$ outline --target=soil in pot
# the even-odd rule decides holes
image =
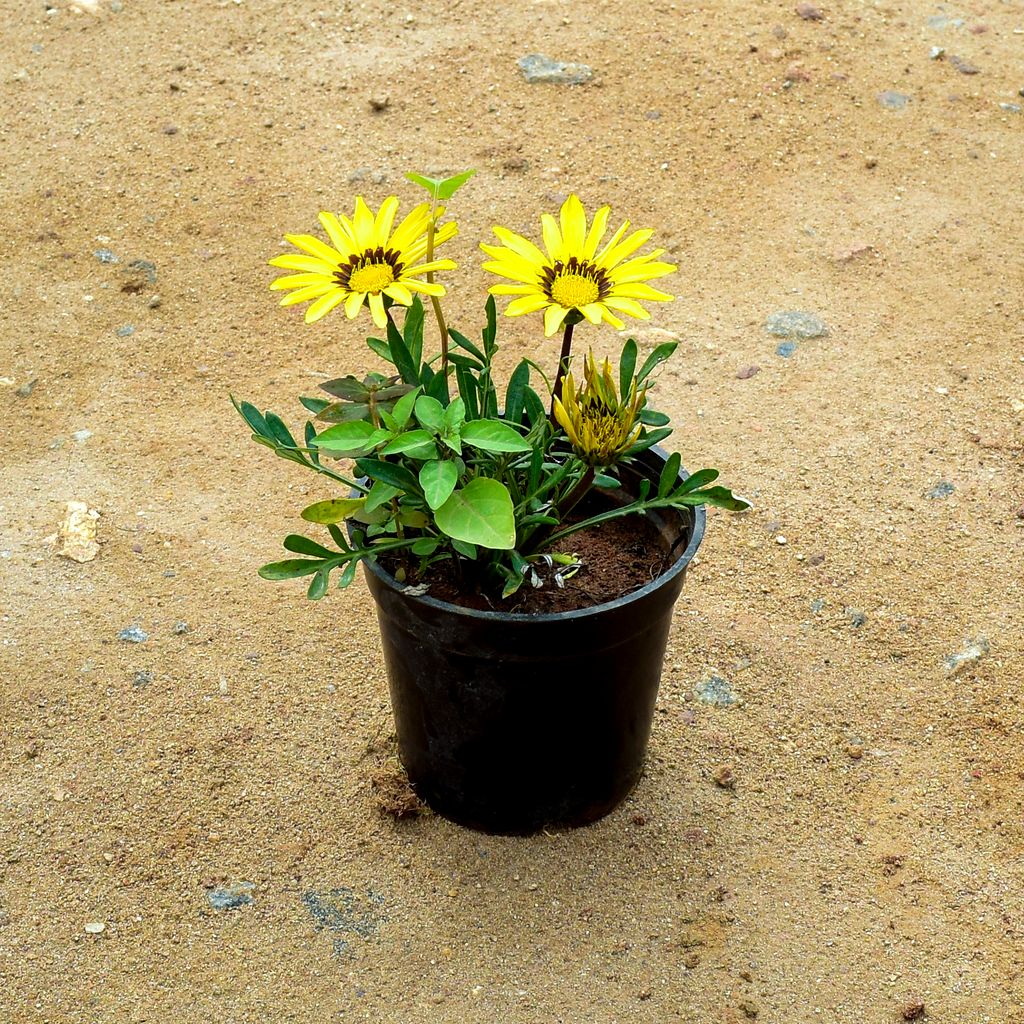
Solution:
[[[470,588],[459,577],[453,561],[446,561],[430,566],[421,578],[413,571],[408,574],[406,582],[410,585],[429,584],[428,596],[467,608],[522,614],[547,614],[591,607],[623,597],[649,583],[664,571],[667,552],[666,539],[652,521],[644,515],[632,515],[580,531],[555,545],[552,550],[575,554],[584,564],[558,588],[553,578],[559,566],[550,567],[539,561],[535,568],[543,586],[538,588],[526,583],[508,600]],[[575,521],[594,515],[613,507],[615,503],[602,493],[594,493],[584,502]],[[400,568],[400,560],[381,557],[379,564],[392,575]]]

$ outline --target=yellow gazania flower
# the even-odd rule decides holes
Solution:
[[[606,230],[610,206],[599,208],[588,231],[586,214],[579,198],[573,193],[561,207],[559,223],[549,214],[542,214],[542,232],[546,253],[522,236],[498,225],[492,229],[503,246],[481,245],[482,250],[493,259],[484,264],[484,269],[518,283],[491,286],[491,294],[517,296],[505,310],[506,315],[515,316],[544,310],[545,333],[552,336],[570,314],[576,313],[570,324],[583,317],[596,324],[603,320],[620,330],[624,325],[617,312],[647,320],[651,314],[637,301],[670,301],[673,297],[644,283],[677,271],[674,265],[656,261],[666,250],[657,249],[645,255],[629,259],[654,233],[648,229],[635,231],[625,238],[630,222],[625,222],[598,252]]]
[[[639,416],[644,404],[646,390],[637,391],[636,380],[631,383],[629,393],[620,399],[609,360],[603,360],[599,370],[591,350],[584,363],[584,386],[577,395],[572,373],[566,373],[563,383],[561,398],[555,398],[553,404],[555,418],[564,430],[578,456],[589,466],[600,467],[613,465],[622,454],[636,442],[642,429]]]
[[[304,315],[306,323],[315,323],[343,301],[347,318],[354,318],[366,300],[375,324],[382,329],[387,325],[383,296],[408,307],[414,291],[437,297],[446,294],[443,285],[417,279],[430,272],[456,269],[456,264],[447,258],[419,264],[427,252],[427,234],[431,219],[431,203],[425,202],[414,208],[392,232],[392,227],[398,208],[397,196],[387,197],[375,217],[360,196],[356,198],[353,218],[321,212],[318,217],[332,244],[328,245],[310,234],[285,235],[285,240],[302,251],[297,254],[284,254],[268,261],[273,266],[297,272],[273,280],[271,290],[294,289],[279,303],[284,306],[312,300]],[[458,232],[454,222],[449,222],[435,229],[434,247],[453,237]],[[445,211],[440,206],[435,213],[435,223]]]

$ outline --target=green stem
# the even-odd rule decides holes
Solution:
[[[674,504],[669,500],[654,500],[646,502],[639,502],[613,509],[590,518],[563,528],[550,536],[547,540],[549,546],[581,530],[629,515],[644,513],[654,508],[665,507],[670,507]]]
[[[438,296],[430,295],[431,303],[440,333],[442,362],[440,372],[447,377],[449,373],[448,346],[449,341],[448,332]],[[433,260],[435,225],[435,215],[438,197],[434,196],[432,204],[430,219],[427,230],[427,244],[425,262],[429,263]],[[434,277],[433,270],[426,273],[426,279],[428,283],[433,283]]]
[[[551,514],[561,522],[566,518],[592,487],[595,476],[595,469],[591,466],[587,466],[582,476],[562,499],[553,508]],[[562,535],[564,531],[552,535],[552,525],[540,525],[526,538],[521,546],[523,553],[527,551],[536,552]]]
[[[555,382],[552,392],[552,400],[549,415],[549,419],[553,426],[557,426],[554,414],[554,401],[561,398],[563,377],[568,372],[573,332],[576,321],[572,319],[570,313],[570,318],[566,320],[561,350]]]

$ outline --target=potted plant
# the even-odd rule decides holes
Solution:
[[[575,194],[542,222],[543,248],[503,227],[494,227],[498,245],[483,244],[486,269],[504,280],[491,288],[479,343],[447,325],[441,304],[446,289],[435,277],[456,268],[435,252],[457,232],[442,206],[469,177],[469,172],[444,180],[407,175],[431,196],[395,225],[399,200],[390,196],[375,213],[358,197],[351,217],[319,214],[328,242],[311,235],[284,236],[296,250],[269,261],[288,272],[270,285],[286,292],[282,306],[308,302],[304,319],[312,324],[340,305],[351,320],[366,307],[381,336],[366,339],[383,368],[324,381],[321,396],[299,399],[312,416],[298,441],[278,415],[235,402],[258,443],[336,483],[338,492],[303,509],[301,518],[326,530],[320,539],[293,534],[283,540],[290,557],[259,569],[269,581],[309,577],[308,598],[324,598],[332,580],[346,588],[362,564],[377,607],[401,758],[417,793],[445,817],[488,832],[517,833],[589,822],[607,813],[629,793],[641,775],[672,611],[705,526],[704,505],[743,511],[749,503],[714,483],[716,469],[686,474],[679,456],[655,447],[671,433],[670,420],[649,401],[658,369],[673,354],[675,342],[658,345],[642,359],[635,339],[625,340],[615,367],[591,353],[573,360],[573,330],[585,321],[623,328],[622,315],[648,318],[643,302],[672,299],[648,283],[676,271],[659,248],[638,256],[653,232],[623,225],[608,237],[608,206],[589,219]],[[534,357],[523,358],[500,389],[493,369],[498,348],[495,294],[513,296],[505,315],[542,314],[545,337],[562,331],[562,348],[552,374]],[[426,357],[423,295],[429,300],[437,325],[438,351]]]

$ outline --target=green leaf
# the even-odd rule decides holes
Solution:
[[[667,427],[654,430],[647,434],[639,440],[624,453],[626,457],[634,456],[648,449],[667,437],[672,433],[672,429]]]
[[[636,377],[638,388],[654,369],[672,355],[678,346],[678,342],[667,342],[656,347],[650,354],[645,361]]]
[[[263,415],[259,412],[257,408],[250,403],[244,402],[238,403],[231,395],[231,400],[236,409],[250,427],[257,435],[266,436],[270,433]]]
[[[443,420],[443,430],[446,432],[458,432],[466,418],[466,404],[460,396],[452,401],[444,411]]]
[[[312,422],[307,421],[304,426],[304,439],[306,448],[314,447],[310,454],[310,458],[314,465],[319,466],[321,465],[319,453],[315,449],[316,430]]]
[[[301,512],[301,517],[307,522],[325,525],[341,522],[362,509],[366,502],[366,498],[340,498],[320,501],[310,505]]]
[[[258,574],[264,579],[275,581],[287,580],[316,573],[324,564],[323,559],[289,559],[265,565],[258,570]]]
[[[507,422],[518,425],[522,420],[525,409],[526,396],[525,392],[529,384],[530,368],[528,361],[523,359],[513,372],[509,379],[505,398],[504,415]]]
[[[367,458],[356,459],[356,466],[359,472],[375,480],[380,480],[409,494],[419,494],[419,487],[416,478],[408,469],[395,464]]]
[[[317,416],[332,404],[329,400],[312,397],[300,397],[300,402],[307,410]]]
[[[621,482],[616,478],[606,474],[601,473],[597,473],[594,478],[593,482],[594,486],[608,490],[612,490],[621,488]]]
[[[434,435],[430,432],[420,429],[415,429],[398,435],[380,450],[380,455],[410,453],[412,457],[420,459],[436,456],[436,448],[433,442]]]
[[[418,367],[422,359],[424,310],[423,304],[418,295],[413,298],[411,306],[407,307],[403,323],[403,332],[404,339],[414,365]]]
[[[662,427],[670,424],[670,416],[653,409],[645,408],[640,413],[639,418],[640,422],[647,426]]]
[[[452,351],[449,351],[448,361],[454,366],[467,370],[479,373],[484,369],[483,364],[474,358],[460,355]]]
[[[453,343],[457,346],[467,351],[478,360],[482,364],[486,362],[486,356],[481,350],[464,335],[455,329],[449,328],[449,335]]]
[[[285,538],[283,545],[286,550],[296,553],[322,558],[334,558],[336,553],[331,551],[314,541],[301,535],[290,534]]]
[[[360,559],[353,558],[348,561],[340,575],[337,584],[338,589],[343,589],[349,586],[353,582]]]
[[[680,485],[675,494],[681,494],[690,492],[702,487],[714,481],[720,475],[717,469],[706,468],[695,472],[689,475],[684,483]]]
[[[447,200],[476,173],[476,169],[471,169],[441,180],[432,178],[412,172],[407,172],[405,176],[408,180],[425,188],[434,199]]]
[[[435,373],[424,386],[424,393],[438,401],[444,408],[449,402],[448,379],[448,375],[443,373]],[[424,375],[428,372],[433,372],[427,367],[425,363],[423,369]]]
[[[477,381],[473,374],[464,367],[456,365],[455,369],[458,388],[465,410],[471,418],[475,418],[479,415],[478,396],[478,386]]]
[[[369,348],[384,360],[394,365],[394,360],[387,344],[380,339],[369,337],[365,340]]]
[[[419,472],[419,482],[429,507],[435,511],[449,499],[458,481],[458,470],[453,462],[445,460],[425,462]]]
[[[339,399],[350,402],[365,402],[370,392],[365,384],[352,375],[348,375],[342,378],[331,379],[318,385],[322,390]]]
[[[414,407],[415,417],[421,426],[434,433],[442,433],[444,426],[445,408],[438,400],[427,395],[423,395],[416,399]]]
[[[533,451],[531,447],[517,431],[507,424],[496,420],[479,419],[469,421],[463,424],[460,432],[463,443],[490,452],[508,453]]]
[[[495,550],[510,550],[515,547],[516,531],[513,504],[507,488],[499,481],[484,477],[478,477],[453,493],[435,513],[435,521],[438,529],[453,539]]]
[[[619,363],[620,393],[623,397],[628,395],[635,371],[638,352],[637,342],[631,338],[624,343]]]
[[[729,489],[723,486],[719,486],[695,491],[680,496],[678,503],[693,506],[704,504],[719,507],[733,512],[746,511],[752,507],[752,503],[746,499],[736,495]]]
[[[410,352],[402,336],[390,319],[387,326],[388,343],[392,359],[402,378],[409,385],[419,385],[419,379],[418,364],[414,363]]]
[[[361,420],[351,422],[341,423],[324,430],[316,439],[316,446],[321,450],[340,455],[361,453],[366,450],[369,441],[376,429],[371,424]]]
[[[330,423],[351,422],[369,418],[369,405],[360,403],[348,403],[339,401],[328,405],[316,416],[319,420]]]
[[[528,387],[525,392],[525,408],[528,421],[532,427],[547,417],[547,412],[541,400],[534,389]]]
[[[484,345],[484,351],[490,357],[496,349],[497,318],[495,300],[493,295],[488,295],[485,308],[486,316],[486,325],[482,332],[482,338]]]
[[[404,430],[410,419],[421,388],[417,387],[406,394],[395,403],[392,411],[392,415],[397,425],[397,430]]]
[[[424,537],[415,541],[410,548],[411,553],[420,557],[425,557],[434,553],[441,541],[439,537]]]
[[[369,514],[392,500],[391,499],[401,492],[396,488],[380,481],[376,481],[371,488],[367,495],[365,505],[363,511]]]
[[[455,550],[467,558],[474,560],[478,557],[477,547],[474,544],[452,539],[452,545]]]
[[[657,491],[657,495],[662,498],[667,496],[672,490],[674,484],[678,481],[678,477],[681,464],[681,455],[677,452],[671,454],[666,461],[660,474]]]
[[[318,571],[309,582],[309,589],[305,592],[310,601],[317,601],[323,597],[327,592],[330,581],[331,570],[335,566],[328,564]]]
[[[347,540],[342,532],[336,524],[326,524],[332,539],[339,548],[341,550],[346,552],[350,550]]]

